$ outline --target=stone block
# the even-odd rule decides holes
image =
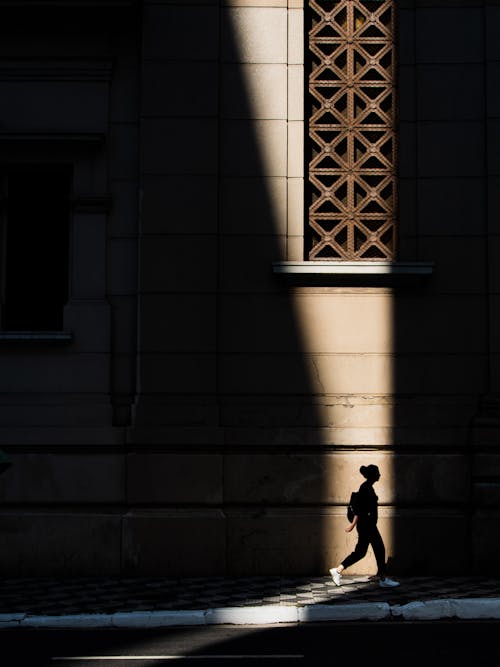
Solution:
[[[417,184],[418,200],[418,227],[422,235],[431,236],[477,236],[483,233],[485,222],[484,180],[480,178],[459,178],[432,178],[420,179]]]
[[[221,94],[221,113],[223,118],[268,119],[287,119],[287,69],[285,64],[231,64],[223,64]]]
[[[124,573],[128,576],[194,576],[220,576],[225,574],[225,519],[219,510],[194,510],[131,512],[123,520],[123,563]]]
[[[150,236],[142,239],[141,258],[147,258],[147,261],[140,261],[141,270],[140,283],[143,292],[163,292],[180,293],[195,292],[200,293],[214,291],[216,286],[216,237],[199,235],[195,236],[183,235],[181,236]]]
[[[288,56],[288,63],[292,65],[293,64],[303,65],[304,61],[304,12],[302,7],[293,7],[289,5],[288,16],[288,46],[287,50]]]
[[[417,179],[411,178],[401,178],[398,184],[399,230],[399,235],[398,246],[401,259],[414,259],[413,255],[408,255],[403,252],[403,239],[415,235],[417,228],[417,215],[418,211],[417,202]]]
[[[299,64],[297,65],[288,65],[288,119],[291,121],[304,121],[304,66]]]
[[[36,440],[36,434],[47,428],[55,429],[60,428],[63,432],[68,428],[78,428],[83,431],[88,428],[103,427],[111,425],[111,407],[108,394],[84,394],[74,393],[63,395],[59,393],[40,392],[36,397],[31,394],[14,393],[4,394],[0,404],[0,425],[2,429],[16,428],[22,423],[22,429],[32,432],[32,439]]]
[[[126,296],[112,297],[109,299],[111,307],[112,327],[112,348],[115,356],[128,355],[135,356],[137,348],[137,299],[135,295],[130,297]]]
[[[420,8],[416,10],[416,53],[417,63],[477,63],[482,62],[484,45],[483,24],[483,9],[479,7],[471,7],[465,8],[450,7],[446,8]]]
[[[487,167],[489,176],[498,176],[500,173],[500,158],[498,154],[500,147],[500,119],[493,118],[493,119],[487,121],[486,128],[487,126],[487,143],[488,147],[487,154]]]
[[[141,210],[141,228],[143,234],[214,234],[217,229],[217,200],[218,186],[216,176],[202,175],[183,176],[169,175],[151,175],[145,174],[143,178]]]
[[[132,123],[136,122],[139,114],[139,93],[137,84],[138,78],[138,69],[135,67],[117,67],[114,71],[111,85],[110,96],[110,118],[112,123]]]
[[[220,201],[221,205],[221,230],[223,234],[231,235],[238,234],[245,236],[249,234],[260,234],[270,236],[286,233],[287,215],[287,181],[285,177],[230,177],[221,179]]]
[[[135,180],[125,181],[118,180],[110,182],[110,190],[112,198],[112,206],[108,216],[108,233],[112,237],[136,235],[137,233],[139,210],[137,182]]]
[[[458,509],[443,509],[437,507],[430,509],[400,509],[396,512],[383,512],[379,520],[379,528],[385,543],[389,571],[397,576],[418,572],[420,576],[461,576],[469,571],[467,542],[468,538],[468,527],[463,512]],[[453,553],[453,558],[443,558],[443,552],[435,546],[443,543],[443,535],[446,535],[446,553]]]
[[[72,352],[85,353],[110,353],[111,321],[111,311],[109,303],[103,300],[81,299],[75,299],[68,302],[64,309],[64,321],[63,326],[65,331],[69,331],[73,334],[72,347]]]
[[[304,290],[294,295],[291,302],[297,329],[303,342],[304,352],[308,354],[337,353],[350,353],[354,354],[377,353],[390,354],[394,349],[394,301],[391,293],[377,292],[368,294],[363,292],[339,293],[325,291],[311,294]],[[370,323],[369,327],[364,326],[366,322]]]
[[[287,135],[288,139],[287,166],[287,174],[289,178],[300,178],[304,177],[304,122],[300,121],[288,121],[288,131]]]
[[[397,6],[397,16],[399,37],[398,42],[399,49],[398,58],[401,65],[415,65],[415,13],[414,8],[402,8],[400,2]]]
[[[149,59],[164,59],[182,61],[189,60],[204,61],[214,61],[218,59],[220,38],[219,27],[219,10],[217,6],[190,6],[183,3],[183,5],[168,6],[154,5],[146,5],[144,13],[143,40],[144,58]]]
[[[467,354],[463,353],[448,355],[417,355],[399,356],[395,362],[394,369],[394,386],[397,391],[403,393],[425,394],[432,393],[441,395],[450,393],[481,394],[487,390],[488,363],[484,354]]]
[[[162,426],[166,425],[170,427],[200,427],[204,428],[219,425],[219,410],[214,396],[187,396],[156,393],[157,394],[140,395],[134,408],[135,424],[143,426]]]
[[[422,235],[419,240],[419,258],[435,262],[435,268],[429,285],[435,294],[442,293],[485,294],[487,289],[487,268],[485,264],[485,239],[479,236],[456,237],[452,236],[436,237]],[[468,271],[462,270],[465,265]]]
[[[197,452],[182,454],[145,452],[141,451],[127,455],[127,500],[131,505],[178,504],[196,504],[207,505],[221,504],[223,495],[222,482],[222,457],[216,453],[204,454]]]
[[[148,118],[142,121],[141,128],[141,155],[143,170],[146,174],[205,175],[209,176],[217,174],[218,164],[218,124],[216,118],[178,118],[174,119]]]
[[[108,286],[107,293],[110,295],[128,295],[135,296],[137,289],[137,243],[136,239],[118,239],[108,239],[108,277],[107,275]]]
[[[395,302],[392,317],[392,325],[394,329],[394,352],[404,354],[418,353],[437,354],[457,354],[464,353],[487,354],[487,302],[485,296],[476,294],[443,294],[438,296],[424,295],[419,296],[403,295]],[[450,337],[450,329],[455,333]]]
[[[417,169],[417,130],[416,123],[411,122],[401,121],[398,125],[398,136],[399,140],[398,155],[398,164],[399,176],[402,178],[415,178]]]
[[[461,178],[483,177],[485,155],[484,132],[483,123],[472,121],[465,123],[456,122],[452,123],[434,121],[420,123],[418,127],[418,173],[419,177]],[[492,157],[490,161],[492,169],[496,163]],[[489,131],[488,142],[490,144],[491,127]],[[456,137],[460,137],[459,142]]]
[[[345,524],[345,514],[334,510],[313,508],[301,510],[295,509],[283,510],[264,508],[257,510],[230,510],[227,514],[227,570],[229,576],[272,576],[313,575],[324,576],[337,560],[344,541],[339,538]],[[336,540],[325,540],[326,523],[333,529]],[[330,539],[334,533],[330,531]]]
[[[304,178],[290,178],[287,180],[288,208],[288,232],[289,236],[303,237],[304,233]]]
[[[143,392],[150,393],[194,394],[213,393],[216,389],[216,366],[215,355],[203,353],[173,353],[169,354],[153,353],[144,353],[140,355],[139,377],[140,385]]]
[[[249,295],[228,294],[220,298],[219,305],[220,320],[219,339],[219,347],[222,353],[257,352],[266,353],[295,352],[299,355],[303,349],[301,338],[301,324],[296,317],[293,301],[285,295]]]
[[[121,545],[121,517],[116,515],[81,513],[56,513],[11,511],[0,516],[0,530],[5,539],[5,548],[0,550],[0,567],[3,572],[9,572],[12,577],[65,576],[116,576],[120,569]]]
[[[490,350],[492,354],[496,355],[500,354],[500,342],[499,338],[500,330],[500,313],[498,309],[500,306],[500,294],[497,293],[489,296],[489,301],[490,305],[489,314],[490,315],[489,328],[490,335],[489,338]]]
[[[22,355],[5,352],[0,355],[0,361],[3,371],[0,377],[0,392],[14,393],[23,392],[35,394],[49,392],[88,393],[97,393],[109,391],[109,355],[105,354],[93,353],[73,355],[65,350],[58,352],[46,353],[42,356],[35,351],[28,352],[24,351]]]
[[[140,349],[145,352],[186,352],[190,350],[201,352],[215,351],[216,345],[216,296],[211,294],[149,294],[142,297],[140,307]]]
[[[281,291],[281,287],[272,272],[272,262],[285,259],[285,236],[266,237],[260,236],[247,236],[243,245],[240,236],[226,236],[221,239],[220,246],[221,253],[220,262],[221,290],[234,293],[269,292],[276,292]]]
[[[287,175],[287,123],[283,120],[232,120],[226,119],[223,123],[221,129],[221,169],[223,176],[229,176],[278,177]]]
[[[486,50],[486,59],[489,61],[496,61],[500,60],[500,44],[498,38],[498,31],[500,27],[500,8],[492,3],[484,7],[484,17]]]
[[[398,72],[398,116],[400,121],[407,122],[414,122],[416,119],[417,93],[416,86],[416,68],[412,65],[400,65]]]
[[[227,7],[222,10],[222,57],[224,62],[258,63],[287,63],[287,10],[283,8],[237,7]]]
[[[287,240],[287,260],[292,261],[303,261],[305,258],[304,237],[303,235],[293,236],[288,235]]]
[[[497,352],[495,344],[495,351],[490,352],[490,360],[491,382],[491,386],[489,389],[489,391],[496,393],[500,392],[500,354]],[[493,438],[495,445],[498,441],[498,435],[494,435]],[[493,429],[495,432],[496,428],[496,424]]]
[[[128,124],[115,124],[111,126],[109,137],[108,157],[109,161],[109,172],[112,179],[133,179],[137,178],[137,169],[139,158],[139,140],[138,127],[136,123],[130,123]]]
[[[500,508],[500,481],[493,480],[487,481],[478,480],[474,482],[473,491],[473,501],[476,508],[480,508],[484,511],[493,508]]]
[[[97,300],[103,299],[106,291],[106,259],[105,232],[106,218],[104,214],[97,214],[75,213],[73,217],[73,223],[71,233],[71,241],[73,249],[70,266],[70,300],[85,299]],[[92,256],[92,264],[87,260]]]
[[[166,62],[162,61],[145,61],[142,76],[142,112],[143,116],[184,117],[208,117],[217,115],[218,109],[219,69],[216,62],[183,62],[181,67],[177,61]]]
[[[484,88],[483,63],[477,63],[469,64],[461,63],[459,64],[422,65],[417,67],[417,107],[419,120],[449,121],[466,120],[482,120],[484,113]],[[467,81],[467,93],[464,95],[464,85]]]
[[[498,571],[497,544],[497,528],[500,518],[500,514],[497,508],[492,508],[477,512],[472,519],[473,570],[474,572],[483,576],[496,576]]]
[[[59,505],[75,503],[124,503],[123,492],[124,473],[122,456],[117,454],[84,454],[28,453],[14,452],[10,454],[13,464],[0,480],[0,501],[4,504],[27,504]]]

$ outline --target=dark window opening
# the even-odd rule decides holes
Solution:
[[[4,296],[2,329],[12,331],[56,331],[63,329],[63,308],[68,298],[70,196],[72,183],[72,170],[67,167],[50,165],[7,170],[5,187],[7,195],[4,262]]]

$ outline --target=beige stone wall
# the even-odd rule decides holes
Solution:
[[[301,0],[144,0],[127,28],[100,34],[98,19],[89,21],[87,37],[48,45],[46,34],[31,46],[34,54],[87,60],[98,51],[114,67],[95,87],[91,113],[67,112],[76,127],[94,117],[106,139],[96,158],[77,157],[78,190],[85,195],[111,193],[112,207],[75,214],[73,294],[66,320],[75,337],[69,348],[18,348],[1,353],[0,446],[13,455],[14,466],[0,478],[0,529],[9,534],[9,550],[0,551],[1,570],[15,574],[49,573],[204,574],[323,574],[354,547],[355,535],[345,533],[345,502],[361,482],[360,465],[379,464],[380,527],[394,572],[449,573],[493,568],[499,480],[496,446],[498,409],[496,225],[497,48],[494,36],[500,17],[497,7],[474,2],[398,4],[400,261],[434,261],[434,274],[422,280],[289,281],[272,274],[273,261],[303,261],[304,201],[304,19]],[[371,554],[350,572],[373,573],[376,565]],[[4,58],[13,58],[15,40],[3,41]]]

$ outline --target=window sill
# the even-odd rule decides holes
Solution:
[[[18,343],[68,343],[72,341],[72,333],[65,331],[0,331],[0,342]]]
[[[292,282],[301,283],[324,284],[328,285],[335,284],[344,284],[348,283],[362,285],[392,284],[405,279],[418,279],[431,276],[434,266],[433,262],[351,261],[332,261],[285,261],[273,263],[273,273]]]

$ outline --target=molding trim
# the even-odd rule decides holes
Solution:
[[[66,9],[81,8],[91,8],[95,9],[100,8],[104,9],[123,8],[129,8],[134,6],[137,0],[0,0],[0,9],[5,8],[13,9],[38,8],[62,8]]]
[[[73,337],[71,332],[67,331],[0,331],[0,342],[31,343],[68,343],[72,341]]]
[[[84,60],[46,60],[39,61],[16,59],[7,61],[0,60],[0,81],[102,81],[106,82],[111,81],[113,65],[112,60],[98,60],[94,61]]]
[[[102,133],[63,133],[55,131],[53,132],[45,132],[41,133],[33,132],[0,132],[0,146],[4,146],[20,144],[50,144],[50,143],[75,145],[85,145],[95,147],[101,147],[105,142],[105,135]]]

